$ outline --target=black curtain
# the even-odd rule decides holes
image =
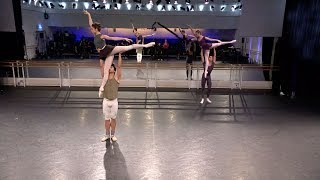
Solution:
[[[274,38],[272,37],[263,37],[262,52],[262,63],[265,65],[270,65],[271,63],[272,54],[273,48],[273,44]],[[264,76],[266,81],[270,81],[270,77],[268,69],[267,71],[264,71]]]
[[[274,65],[280,65],[280,72],[273,72],[274,91],[278,91],[281,84],[281,90],[288,94],[294,91],[298,96],[320,96],[317,84],[320,80],[319,70],[320,72],[320,29],[320,0],[291,0],[286,2],[286,8],[284,20],[282,37],[278,42],[276,48]]]
[[[22,27],[21,3],[21,1],[13,0],[11,0],[12,2],[14,14],[15,24],[16,28],[16,32],[0,32],[0,37],[1,41],[0,46],[0,60],[8,60],[23,59],[24,57],[24,46],[25,42],[24,33]]]

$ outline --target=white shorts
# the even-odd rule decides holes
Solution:
[[[118,103],[117,99],[111,100],[109,100],[105,98],[103,100],[103,112],[105,120],[107,120],[116,119],[118,110]]]

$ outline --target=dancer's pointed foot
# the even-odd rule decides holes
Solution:
[[[147,44],[145,44],[145,48],[147,48],[151,47],[155,45],[155,42],[151,42]]]

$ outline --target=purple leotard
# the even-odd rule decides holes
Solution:
[[[209,50],[211,48],[212,44],[213,43],[206,43],[206,40],[204,36],[203,37],[199,42],[200,47],[204,50]]]

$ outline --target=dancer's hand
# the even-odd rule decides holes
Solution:
[[[98,93],[100,99],[101,97],[102,99],[103,95],[104,88],[100,87],[99,90],[99,95]]]
[[[83,13],[86,15],[90,15],[90,14],[87,10],[83,10]]]
[[[127,38],[125,38],[125,41],[129,42],[127,43],[132,43],[133,41],[131,39]]]
[[[99,95],[98,93],[100,99],[101,98],[103,97],[103,91],[100,91],[99,89]]]

